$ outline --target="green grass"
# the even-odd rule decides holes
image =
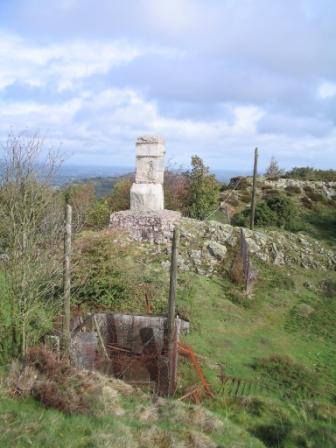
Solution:
[[[198,409],[190,410],[182,404],[172,401],[164,405],[155,421],[145,421],[141,417],[150,403],[139,401],[139,397],[134,401],[131,397],[123,399],[123,407],[128,412],[123,416],[104,415],[97,417],[90,415],[66,415],[59,411],[45,408],[32,398],[21,400],[12,399],[0,392],[0,446],[4,448],[10,447],[23,448],[29,447],[40,448],[44,447],[91,448],[172,448],[176,446],[204,447],[223,446],[229,448],[234,448],[238,446],[253,448],[264,448],[263,444],[243,429],[230,421],[224,416],[219,420],[222,426],[217,429],[211,425],[216,424],[210,419],[208,428],[197,420]],[[204,444],[200,445],[191,443],[192,433],[195,440],[205,439]],[[185,445],[188,440],[191,444]]]
[[[191,324],[192,332],[185,338],[201,355],[211,358],[212,362],[224,363],[226,374],[249,379],[254,378],[256,374],[251,366],[255,358],[268,356],[274,353],[291,356],[310,366],[317,362],[323,353],[326,358],[330,357],[334,339],[333,312],[336,305],[332,299],[321,299],[320,283],[334,274],[313,272],[300,269],[292,270],[290,274],[283,268],[271,268],[263,267],[251,301],[247,299],[244,305],[236,300],[244,300],[239,288],[226,279],[210,279],[193,274],[193,291],[191,314],[193,318]],[[299,323],[293,322],[292,314],[298,304],[303,302],[318,305],[319,309],[310,317]],[[307,276],[317,290],[312,291],[304,286]],[[336,371],[330,366],[329,375],[336,375]],[[308,337],[307,326],[312,328]]]
[[[221,278],[206,278],[193,274],[186,274],[192,276],[191,313],[191,333],[183,339],[200,355],[205,374],[216,395],[216,400],[208,403],[211,408],[224,413],[262,440],[268,446],[282,446],[333,447],[336,442],[336,344],[335,318],[336,304],[335,287],[336,273],[319,272],[300,268],[272,267],[258,263],[259,277],[251,300],[244,299],[239,287],[228,280],[226,275]],[[240,391],[249,390],[247,396],[237,390],[236,383],[223,389],[218,376],[220,372],[217,364],[221,364],[226,375],[241,379]],[[180,365],[182,381],[185,385],[198,381],[196,374],[185,360]],[[325,420],[316,418],[308,409],[329,406],[332,410],[332,417]],[[255,369],[256,361],[277,355],[280,369],[275,365],[262,369]],[[248,401],[260,401],[260,417],[246,409]],[[314,311],[306,317],[299,315],[297,311],[302,304],[309,305]],[[258,384],[257,388],[247,388],[246,383]]]

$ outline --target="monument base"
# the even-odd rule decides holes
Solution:
[[[131,188],[130,197],[130,206],[131,210],[164,210],[164,196],[162,184],[142,183],[134,183]]]
[[[120,229],[126,231],[134,240],[159,244],[169,242],[172,238],[174,228],[179,222],[181,218],[181,214],[179,212],[167,210],[127,210],[125,211],[116,212],[111,214],[109,226],[110,229]]]

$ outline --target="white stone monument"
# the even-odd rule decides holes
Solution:
[[[164,210],[164,195],[163,191],[164,173],[164,167],[165,145],[164,140],[158,137],[148,136],[138,137],[136,144],[136,177],[131,189],[130,198],[130,210]]]
[[[181,218],[180,212],[164,209],[164,195],[163,190],[165,145],[163,139],[157,137],[146,136],[137,138],[136,145],[136,177],[131,189],[130,198],[130,210],[125,210],[112,213],[110,219],[109,228],[122,230],[127,232],[134,240],[160,244],[163,243],[170,243],[174,229],[179,222]]]

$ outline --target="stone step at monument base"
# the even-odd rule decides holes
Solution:
[[[181,215],[179,212],[167,210],[128,210],[117,212],[111,214],[109,226],[110,229],[118,229],[126,231],[133,239],[137,241],[148,242],[157,244],[169,242],[172,238],[174,229],[181,219]]]

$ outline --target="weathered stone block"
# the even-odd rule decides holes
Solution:
[[[126,231],[134,240],[155,243],[165,243],[171,240],[175,226],[179,224],[182,215],[178,212],[166,210],[127,210],[113,213],[110,218],[110,228],[117,228]]]
[[[144,209],[153,210],[160,210],[164,209],[164,197],[163,188],[161,184],[142,184],[134,183],[131,188],[130,197],[130,204],[131,210],[146,210]]]
[[[164,178],[164,165],[165,147],[164,140],[158,137],[144,136],[146,137],[138,137],[136,144],[136,176],[135,183],[146,183],[163,184]]]

